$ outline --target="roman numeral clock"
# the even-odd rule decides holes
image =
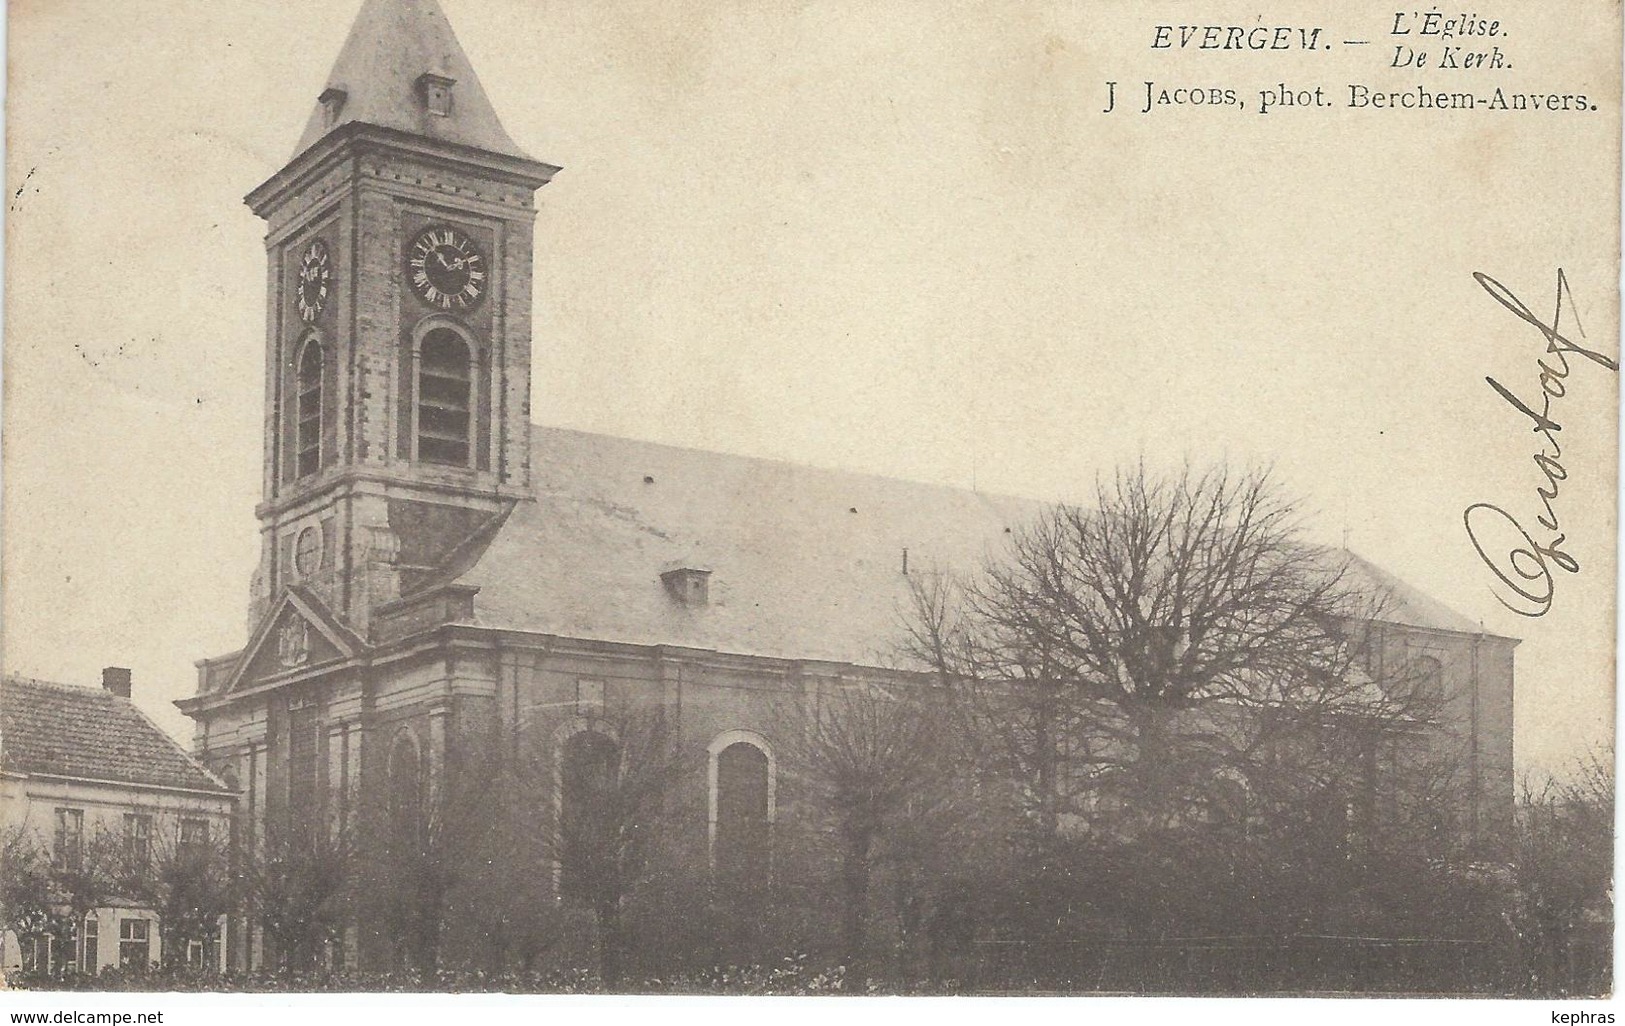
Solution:
[[[333,280],[333,274],[331,258],[326,243],[319,239],[311,242],[301,259],[295,293],[296,305],[301,319],[306,323],[314,323],[325,306]]]
[[[478,305],[485,293],[487,282],[487,262],[473,240],[461,231],[447,226],[435,226],[420,232],[408,250],[407,269],[412,290],[424,303],[441,310],[466,310]]]

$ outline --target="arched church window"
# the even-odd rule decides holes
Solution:
[[[559,821],[559,893],[561,897],[589,901],[602,890],[600,874],[611,868],[611,846],[615,840],[616,824],[612,815],[607,815],[616,781],[620,754],[618,745],[603,733],[587,730],[574,734],[564,742],[561,761]]]
[[[470,464],[473,387],[472,356],[469,344],[456,332],[448,328],[436,328],[423,337],[419,354],[417,393],[417,455],[421,461],[465,467]]]
[[[715,810],[714,861],[719,878],[740,884],[762,881],[768,868],[770,811],[769,800],[770,767],[767,754],[755,744],[741,740],[729,744],[716,754],[714,806]]]
[[[390,751],[388,769],[388,810],[390,829],[390,841],[399,853],[407,854],[416,851],[422,842],[422,767],[417,745],[410,733],[403,731],[395,740]]]
[[[311,338],[304,343],[299,352],[296,368],[296,428],[295,432],[296,476],[301,478],[315,474],[320,468],[323,407],[323,347],[317,339]]]
[[[1311,797],[1309,820],[1312,840],[1326,855],[1337,858],[1349,858],[1361,839],[1361,807],[1354,794],[1344,786],[1329,783],[1319,787]]]
[[[1249,808],[1249,789],[1245,778],[1237,771],[1226,769],[1218,772],[1208,786],[1202,805],[1203,818],[1209,825],[1220,830],[1238,832],[1245,831]]]
[[[1425,705],[1430,703],[1435,704],[1443,700],[1444,696],[1442,663],[1434,657],[1425,655],[1415,658],[1416,696],[1419,702]],[[1417,711],[1422,715],[1427,715],[1429,711],[1425,708]]]

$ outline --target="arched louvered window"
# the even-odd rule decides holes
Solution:
[[[436,328],[423,337],[419,354],[417,392],[417,457],[420,461],[455,466],[470,465],[473,394],[472,355],[469,344],[456,332],[448,328]]]
[[[754,744],[737,740],[716,754],[715,831],[713,854],[719,878],[737,884],[746,885],[764,880],[768,867],[769,843],[769,792],[770,768],[767,754]]]
[[[324,351],[320,342],[313,338],[306,341],[300,349],[296,369],[296,426],[295,433],[296,477],[301,478],[315,474],[320,470],[322,460],[323,378]]]
[[[564,742],[561,763],[559,819],[559,896],[590,902],[611,882],[600,875],[612,868],[612,846],[617,842],[615,816],[605,814],[611,803],[616,782],[620,754],[618,745],[604,734],[589,730],[576,733]]]

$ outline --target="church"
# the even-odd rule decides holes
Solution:
[[[247,842],[287,824],[349,824],[403,785],[432,805],[453,766],[468,753],[537,753],[563,766],[607,709],[650,703],[667,711],[698,767],[695,833],[713,853],[736,837],[773,836],[783,742],[774,736],[772,709],[779,696],[896,678],[899,615],[914,567],[975,565],[1041,507],[1025,500],[537,425],[531,412],[532,304],[538,193],[561,169],[535,158],[508,134],[436,0],[366,0],[290,161],[246,197],[266,225],[267,296],[261,557],[249,589],[250,634],[242,650],[198,661],[197,694],[177,704],[195,721],[195,756],[238,791],[239,838]],[[1478,813],[1499,818],[1512,801],[1512,640],[1487,636],[1474,623],[1370,567],[1399,596],[1389,615],[1399,643],[1435,662],[1444,687],[1459,696]],[[351,967],[389,964],[393,945],[384,927],[351,926],[333,958]],[[246,969],[265,963],[267,939],[244,918],[227,936],[228,964]],[[556,807],[557,795],[536,795],[539,816]]]

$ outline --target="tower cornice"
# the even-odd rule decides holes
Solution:
[[[419,498],[429,501],[477,501],[495,511],[505,502],[533,501],[536,495],[528,485],[498,482],[494,473],[484,471],[473,480],[436,480],[421,469],[406,465],[389,467],[349,467],[332,470],[312,487],[256,506],[255,516],[265,522],[307,514],[335,500],[367,496],[386,498]]]
[[[359,122],[353,122],[340,126],[249,193],[244,201],[257,216],[268,219],[292,196],[301,195],[313,181],[345,161],[370,153],[403,157],[454,170],[475,171],[492,180],[534,191],[546,184],[563,168],[529,158],[507,155],[421,136],[395,129]]]

